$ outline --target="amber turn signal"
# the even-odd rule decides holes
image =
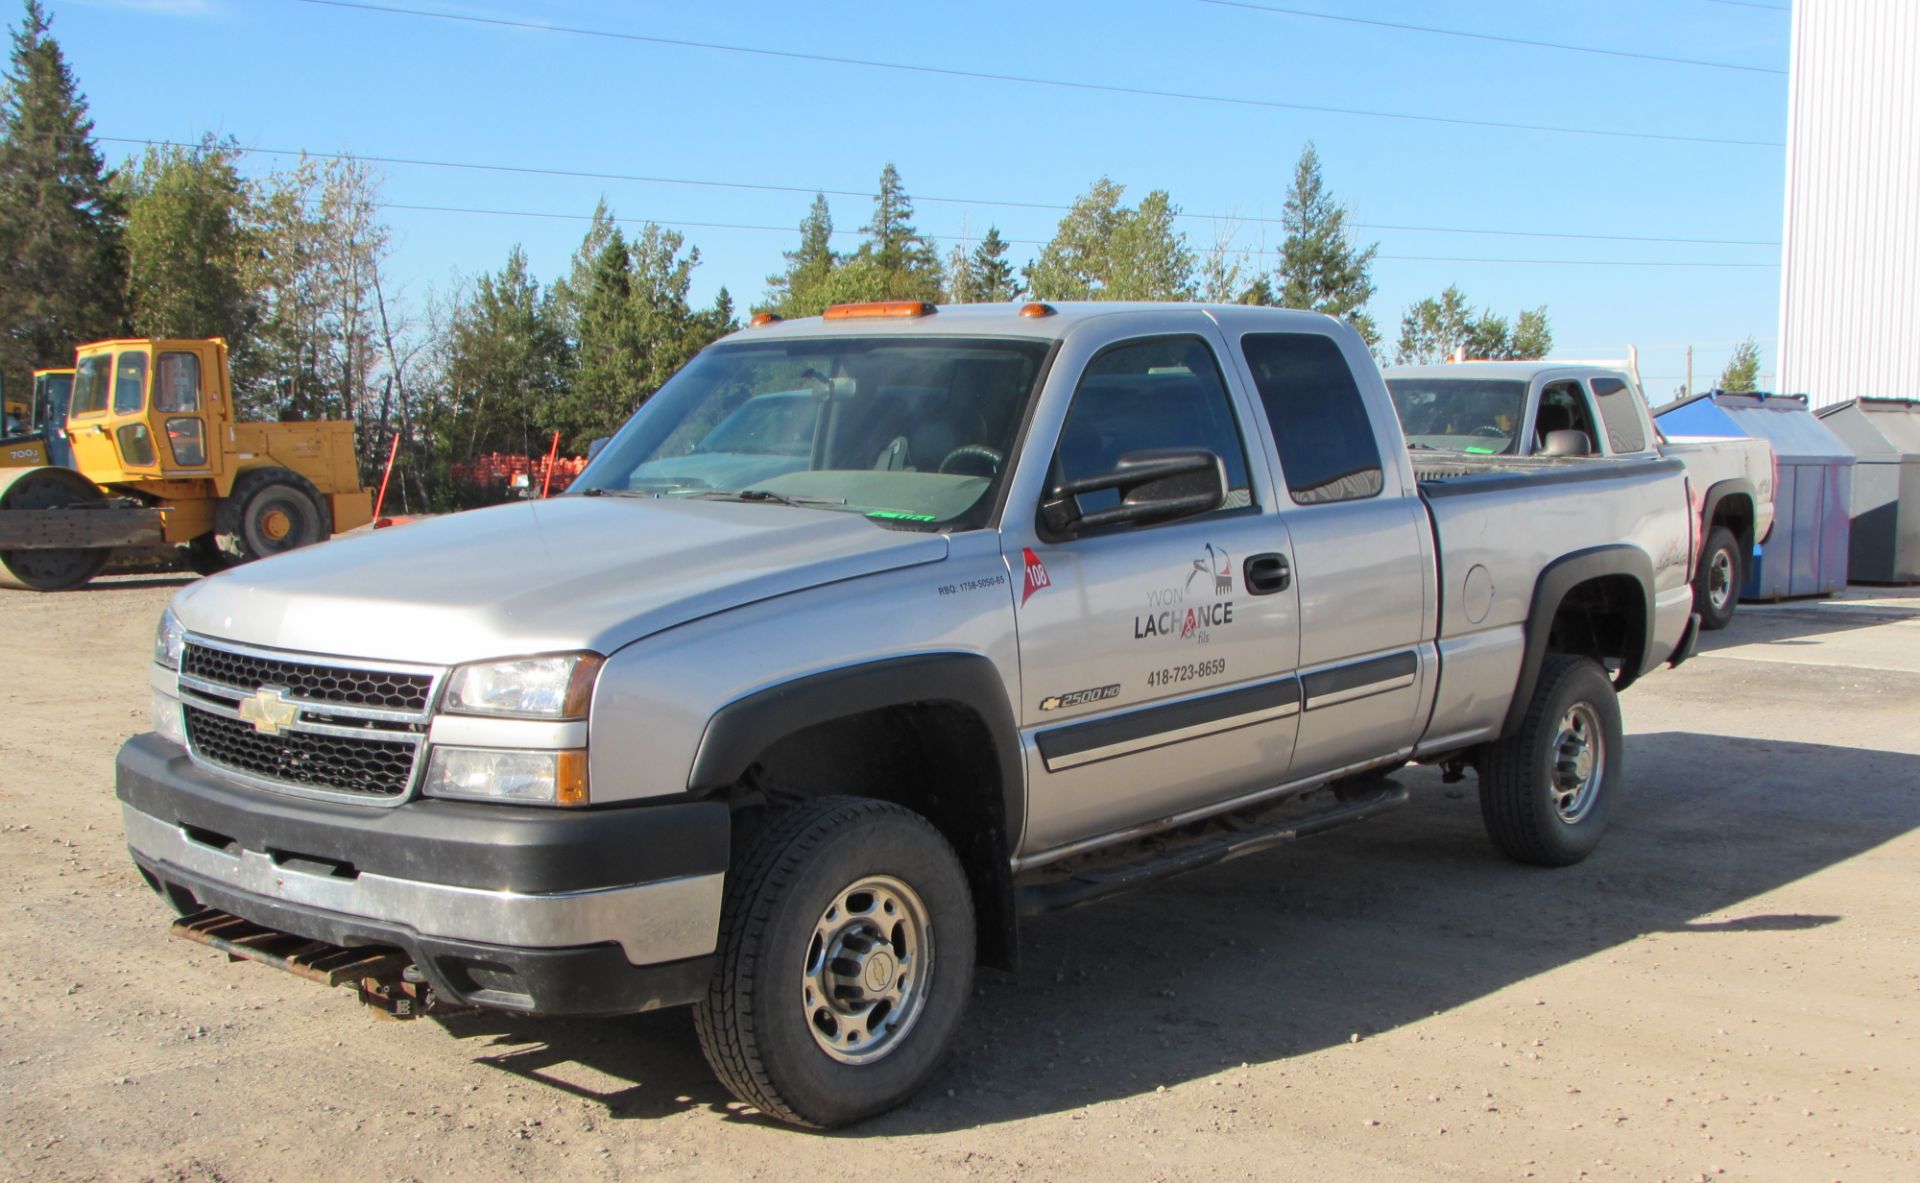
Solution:
[[[932,314],[936,309],[934,305],[921,301],[908,301],[904,300],[832,305],[822,313],[824,320],[871,318],[916,318]]]

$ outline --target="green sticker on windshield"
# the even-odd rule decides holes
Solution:
[[[886,510],[876,510],[868,512],[865,516],[876,519],[915,522],[933,522],[939,520],[935,515]]]
[[[1480,455],[1490,455],[1497,454],[1496,450],[1490,448],[1478,446],[1469,446],[1464,449],[1465,453]]]

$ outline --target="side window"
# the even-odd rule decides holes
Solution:
[[[1592,453],[1598,455],[1601,450],[1591,411],[1579,383],[1571,380],[1550,383],[1542,392],[1535,425],[1534,451],[1543,451],[1549,432],[1561,430],[1579,431],[1587,437]]]
[[[173,413],[197,413],[200,406],[200,367],[198,355],[186,352],[168,352],[160,355],[156,361],[154,397],[156,407],[159,411]]]
[[[1075,480],[1111,471],[1125,454],[1151,449],[1206,448],[1223,458],[1228,480],[1227,510],[1252,505],[1245,451],[1217,360],[1209,347],[1199,338],[1181,336],[1148,339],[1112,346],[1094,358],[1082,376],[1064,424],[1055,459],[1055,480]],[[1088,513],[1118,505],[1119,493],[1110,489],[1079,497],[1081,512]]]
[[[74,390],[70,405],[70,415],[97,414],[106,411],[111,358],[95,354],[80,360],[77,366]]]
[[[147,355],[143,352],[129,351],[118,354],[114,380],[113,409],[115,414],[136,414],[144,409],[145,403],[147,368]]]
[[[1600,417],[1604,423],[1612,451],[1616,453],[1633,453],[1643,451],[1647,446],[1641,416],[1632,392],[1621,379],[1598,376],[1590,380],[1590,387],[1598,404]]]
[[[1281,460],[1290,496],[1296,503],[1307,505],[1370,498],[1383,491],[1383,470],[1375,432],[1346,359],[1332,338],[1310,333],[1256,333],[1242,337],[1242,349],[1254,378]]]

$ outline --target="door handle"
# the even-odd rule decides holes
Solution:
[[[1290,586],[1291,578],[1290,565],[1285,555],[1273,553],[1251,556],[1245,561],[1244,568],[1245,583],[1250,593],[1256,595],[1272,594],[1286,590]]]

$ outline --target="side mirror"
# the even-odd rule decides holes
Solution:
[[[1562,430],[1547,431],[1543,454],[1551,456],[1586,456],[1592,454],[1591,443],[1586,434],[1579,430]]]
[[[1053,489],[1041,508],[1041,524],[1050,539],[1065,540],[1085,531],[1121,524],[1141,525],[1174,520],[1213,511],[1225,504],[1227,481],[1223,460],[1209,450],[1141,450],[1121,455],[1112,471],[1063,483]],[[1108,490],[1119,492],[1120,504],[1085,514],[1076,502],[1080,495]]]
[[[586,457],[589,462],[598,456],[610,441],[610,437],[600,437],[590,441]]]

